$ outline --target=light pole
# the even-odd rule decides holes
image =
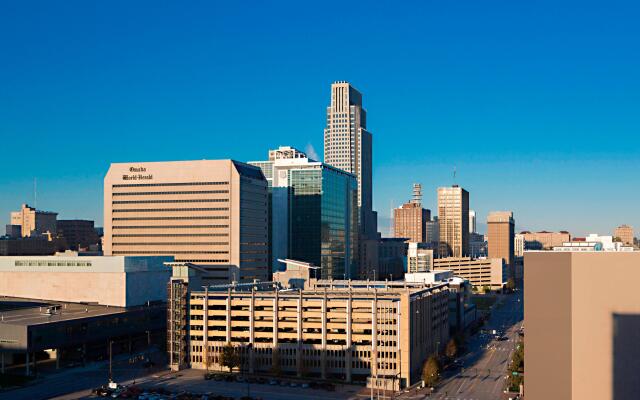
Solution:
[[[112,368],[112,348],[113,340],[110,340],[109,343],[109,383],[112,383],[113,381]]]

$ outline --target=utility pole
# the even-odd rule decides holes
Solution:
[[[112,367],[112,348],[113,340],[110,340],[109,343],[109,381],[110,383],[113,382]]]

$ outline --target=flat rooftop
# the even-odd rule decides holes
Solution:
[[[0,297],[0,328],[3,324],[10,325],[27,326],[45,324],[64,321],[124,313],[130,309],[120,307],[115,307],[92,304],[60,302],[54,301],[44,301],[40,300],[9,297]],[[47,312],[51,309],[51,313]]]

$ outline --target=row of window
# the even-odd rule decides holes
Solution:
[[[206,191],[179,191],[157,192],[116,192],[111,195],[116,196],[132,196],[153,195],[179,195],[202,194],[224,194],[229,193],[229,190],[212,190]]]
[[[156,200],[143,200],[121,201],[113,201],[113,204],[148,204],[171,203],[197,203],[220,202],[229,202],[229,198],[221,198],[219,199],[178,199]]]
[[[136,187],[155,187],[178,186],[193,186],[216,185],[227,185],[230,183],[227,181],[225,182],[189,182],[167,183],[143,184],[118,184],[112,185],[113,188]]]

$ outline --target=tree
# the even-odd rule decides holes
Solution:
[[[432,387],[436,385],[439,380],[440,376],[440,363],[435,355],[431,355],[425,363],[423,367],[422,374],[422,379],[427,387]]]
[[[231,343],[227,343],[222,349],[220,356],[220,364],[225,367],[229,368],[229,372],[232,372],[233,368],[240,366],[240,360],[239,356],[236,351],[236,350]]]
[[[507,282],[506,284],[506,288],[510,291],[513,291],[516,287],[515,281],[513,277],[510,277]]]
[[[486,285],[483,287],[483,291],[486,295],[487,294],[491,292],[491,290],[490,286]]]
[[[457,339],[451,338],[448,343],[445,350],[445,354],[449,359],[453,359],[457,356],[458,352],[458,344],[456,340]]]

